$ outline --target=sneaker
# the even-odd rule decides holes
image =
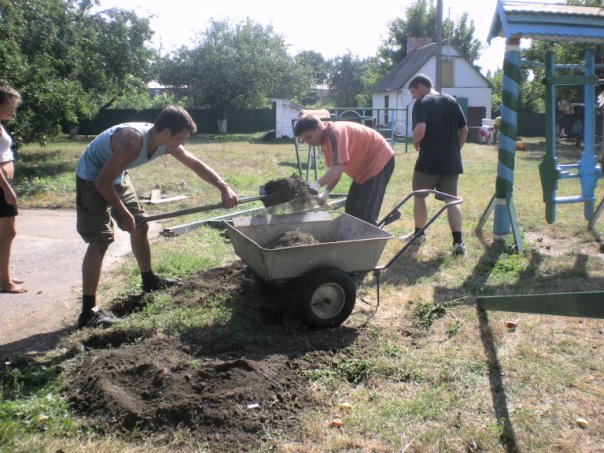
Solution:
[[[81,329],[85,327],[110,327],[119,320],[113,316],[113,315],[102,310],[95,306],[93,309],[88,312],[81,312],[78,319],[78,329]]]
[[[180,284],[183,280],[176,278],[164,278],[157,276],[149,283],[147,284],[143,284],[143,290],[145,293],[153,291],[158,290],[166,289]]]
[[[400,238],[398,239],[405,243],[411,243],[412,241],[411,246],[420,246],[426,242],[426,238],[425,234],[422,234],[418,236],[414,239],[415,233],[409,233],[409,234],[398,237]]]
[[[461,256],[465,255],[465,245],[462,243],[457,243],[453,245],[452,251],[452,255],[455,256]]]

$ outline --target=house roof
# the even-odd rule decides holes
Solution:
[[[487,39],[489,43],[493,37],[518,38],[532,38],[542,40],[547,40],[593,42],[604,42],[604,7],[592,7],[561,4],[550,4],[499,0]]]
[[[431,58],[436,56],[437,47],[435,43],[431,43],[410,53],[402,60],[383,78],[375,85],[372,91],[374,93],[392,91],[397,91],[406,87],[411,78],[416,75],[423,65]],[[468,63],[490,87],[490,82],[472,65]],[[453,45],[445,44],[448,46],[458,51]],[[458,58],[465,60],[463,56]]]
[[[402,60],[382,79],[373,87],[373,92],[396,91],[403,87],[431,57],[436,55],[436,43],[431,43],[410,53]]]

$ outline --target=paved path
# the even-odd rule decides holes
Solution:
[[[66,210],[21,210],[17,219],[17,236],[14,241],[11,262],[12,275],[24,280],[23,286],[29,290],[25,294],[0,294],[0,361],[18,352],[23,353],[36,354],[39,349],[47,349],[54,346],[61,337],[73,330],[80,309],[81,263],[86,246],[75,230],[75,212]],[[109,248],[104,263],[105,271],[130,252],[129,235],[117,229],[116,240]],[[159,230],[159,224],[151,223],[153,235]]]

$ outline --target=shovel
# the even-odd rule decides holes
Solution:
[[[177,217],[180,216],[213,210],[221,208],[224,208],[224,204],[221,202],[189,208],[174,211],[158,214],[145,216],[137,223],[137,227],[147,222]],[[241,204],[261,200],[267,196],[265,195],[259,195],[242,198],[239,200],[239,204]]]
[[[300,196],[299,192],[291,187],[291,182],[285,179],[271,181],[259,188],[260,195],[241,198],[239,204],[262,200],[265,207],[274,206],[278,204],[286,203]],[[135,225],[138,227],[147,222],[152,221],[165,219],[217,209],[224,208],[224,204],[223,202],[205,205],[158,214],[145,216]]]

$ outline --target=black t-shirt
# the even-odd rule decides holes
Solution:
[[[463,169],[459,144],[459,130],[467,124],[464,114],[455,98],[447,94],[432,92],[415,102],[412,112],[412,124],[414,129],[417,123],[426,123],[425,135],[420,144],[419,156],[416,162],[415,169],[423,173],[445,175],[463,173]]]

